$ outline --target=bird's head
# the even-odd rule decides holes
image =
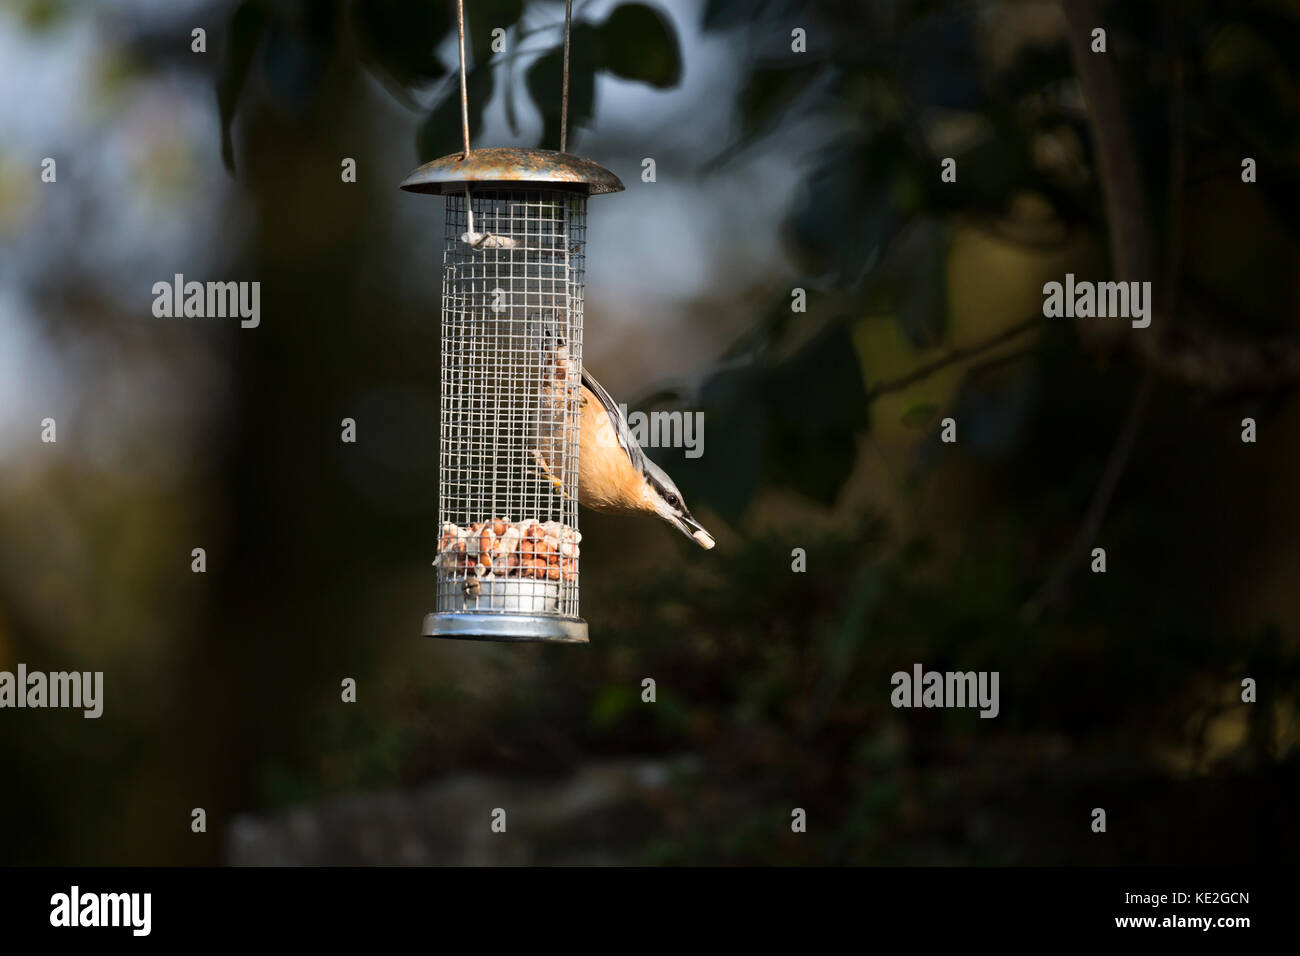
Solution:
[[[645,474],[643,492],[648,510],[652,511],[705,549],[712,549],[715,545],[715,540],[692,515],[686,505],[680,491],[670,477],[647,457],[644,462]]]

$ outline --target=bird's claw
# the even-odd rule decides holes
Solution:
[[[553,473],[539,452],[535,448],[532,452],[533,459],[541,471],[530,471],[529,473],[548,481],[559,493],[563,497],[568,498],[570,497],[565,490],[563,481]]]

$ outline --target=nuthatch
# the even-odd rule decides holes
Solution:
[[[684,502],[681,492],[664,470],[648,458],[636,440],[621,410],[600,383],[583,367],[581,371],[581,399],[578,468],[578,499],[580,504],[598,512],[630,515],[641,514],[658,516],[706,549],[714,548],[715,540],[692,515]],[[558,340],[555,347],[554,376],[557,381],[564,381],[572,366],[564,341]],[[550,478],[550,473],[539,453],[537,461]],[[554,389],[546,387],[556,397],[564,392],[563,388]]]
[[[677,486],[662,468],[649,459],[636,441],[621,411],[606,391],[584,367],[581,373],[581,419],[579,437],[579,503],[596,511],[626,514],[654,514],[684,533],[705,549],[714,548],[715,540],[690,513]]]

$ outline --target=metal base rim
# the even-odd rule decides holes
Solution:
[[[587,623],[583,619],[541,615],[460,612],[431,612],[424,617],[422,633],[425,637],[451,639],[508,642],[589,643]]]

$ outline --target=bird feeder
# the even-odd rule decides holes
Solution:
[[[420,167],[400,185],[406,191],[443,195],[446,203],[441,308],[439,527],[436,608],[425,617],[423,633],[431,637],[508,641],[587,642],[587,624],[579,617],[579,565],[581,546],[577,508],[587,196],[623,190],[620,179],[601,166],[570,154],[537,149],[489,148],[444,157]]]

